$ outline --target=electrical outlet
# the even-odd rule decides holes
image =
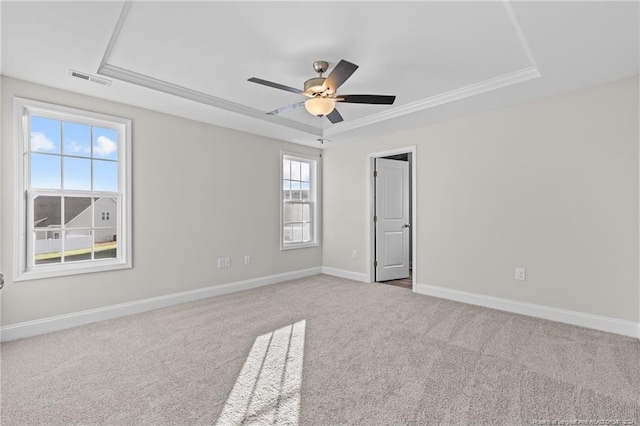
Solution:
[[[229,257],[225,257],[224,260],[224,267],[230,267],[231,265],[231,259]]]
[[[354,259],[358,257],[358,252],[357,250],[353,250],[352,253],[352,258],[354,258]]]
[[[244,257],[244,264],[250,264],[251,262],[251,256],[248,255]]]
[[[522,281],[526,280],[526,269],[524,268],[516,268],[515,271],[515,279],[518,280],[522,280]]]
[[[224,268],[225,266],[224,258],[218,258],[217,261],[217,267],[220,268]]]

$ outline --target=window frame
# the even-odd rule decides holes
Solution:
[[[318,175],[319,156],[308,155],[284,151],[280,151],[280,158],[279,166],[280,174],[279,188],[280,196],[280,221],[279,225],[280,241],[280,250],[290,250],[320,246],[319,229],[319,192],[320,185]],[[296,200],[295,203],[311,204],[310,214],[311,218],[311,230],[312,238],[310,242],[296,242],[286,243],[284,240],[284,207],[287,202],[284,195],[283,182],[284,178],[283,171],[283,164],[285,159],[289,160],[305,162],[310,164],[310,191],[308,200]]]
[[[14,281],[23,281],[131,268],[132,264],[132,221],[131,196],[132,192],[131,177],[131,120],[120,117],[18,97],[14,97],[14,132],[16,160],[15,189],[15,220]],[[32,115],[70,122],[112,129],[117,131],[119,136],[117,161],[118,167],[118,187],[116,192],[111,192],[58,189],[32,189],[30,182],[31,171],[30,158],[30,119]],[[33,219],[32,204],[29,199],[33,194],[59,196],[63,198],[67,196],[83,196],[96,197],[102,194],[113,197],[115,193],[119,202],[116,216],[118,219],[116,224],[117,244],[116,249],[117,257],[64,263],[33,265],[33,242],[29,242],[33,237],[33,224],[29,225],[29,220]]]

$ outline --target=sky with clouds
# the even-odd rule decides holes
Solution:
[[[32,116],[30,121],[31,183],[32,188],[113,191],[118,190],[118,134],[117,130],[86,125],[36,116]]]

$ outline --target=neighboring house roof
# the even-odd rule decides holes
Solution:
[[[45,218],[38,220],[34,221],[34,227],[39,227],[37,226],[41,224],[42,223],[43,223],[49,219],[50,218],[46,217]]]
[[[47,227],[53,225],[61,225],[61,201],[60,197],[38,196],[34,200],[34,226],[43,227]]]
[[[61,225],[61,198],[49,196],[37,196],[34,200],[34,227],[44,228],[52,226],[57,226]],[[91,199],[87,197],[66,197],[65,202],[65,223],[69,223],[84,211],[91,206]]]

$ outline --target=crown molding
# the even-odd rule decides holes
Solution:
[[[143,74],[110,64],[105,62],[98,71],[98,74],[126,82],[190,100],[247,116],[281,125],[317,136],[321,136],[321,129],[302,123],[279,116],[266,114],[260,110],[230,101],[165,81]]]
[[[121,11],[111,36],[108,44],[102,58],[98,70],[102,69],[105,65],[112,52],[115,45],[120,35],[120,33],[128,15],[133,2],[129,0],[125,0]]]
[[[510,1],[506,0],[503,0],[503,4],[506,12],[510,20],[518,38],[531,66],[537,69],[538,67],[528,42],[521,27],[514,10],[511,5]]]
[[[527,68],[519,70],[446,92],[411,103],[379,113],[368,116],[349,122],[342,122],[333,126],[325,131],[325,136],[331,136],[362,127],[378,123],[383,121],[452,102],[492,91],[540,77],[541,73],[534,67],[527,67]]]
[[[260,110],[178,85],[107,63],[117,42],[132,5],[132,1],[126,0],[112,34],[97,72],[101,75],[200,103],[304,132],[311,135],[320,137],[331,136],[391,119],[503,88],[541,77],[534,57],[515,13],[509,0],[503,0],[506,14],[512,25],[530,66],[426,98],[359,119],[334,125],[323,131],[322,127],[317,127],[275,115],[269,115]]]

